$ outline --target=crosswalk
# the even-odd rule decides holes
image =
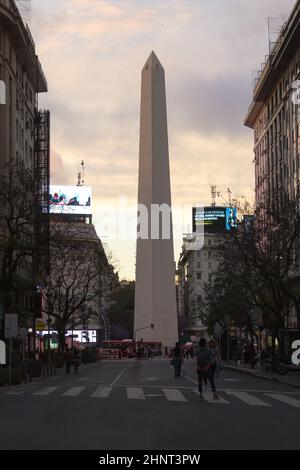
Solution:
[[[151,399],[162,399],[171,403],[187,403],[195,400],[197,394],[199,398],[199,393],[197,389],[190,388],[181,389],[170,387],[156,387],[151,389],[151,393],[141,387],[127,386],[122,387],[106,386],[99,386],[95,388],[90,386],[78,386],[65,389],[59,386],[49,386],[40,388],[30,392],[26,389],[16,392],[7,392],[7,394],[16,398],[29,394],[36,397],[50,397],[75,398],[81,396],[91,397],[93,399],[108,399],[118,393],[120,397],[132,401],[136,400],[141,401],[145,401]],[[250,407],[261,407],[270,408],[278,402],[300,410],[300,393],[285,393],[261,391],[258,390],[251,392],[240,390],[222,390],[218,400],[214,400],[211,392],[203,392],[203,401],[216,405],[231,405],[239,402]]]

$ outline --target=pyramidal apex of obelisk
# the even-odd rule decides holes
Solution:
[[[146,341],[159,341],[165,346],[173,346],[178,339],[178,327],[175,284],[175,271],[171,203],[171,194],[169,160],[165,76],[164,69],[153,50],[142,70],[140,126],[139,167],[138,196],[138,224],[136,258],[136,278],[134,324],[135,339],[142,339]],[[154,325],[153,329],[148,327]]]

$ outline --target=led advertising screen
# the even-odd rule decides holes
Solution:
[[[218,206],[212,207],[214,206],[205,207],[193,208],[193,231],[194,233],[200,230],[200,227],[204,227],[204,233],[224,233],[229,232],[237,227],[237,212],[236,208]]]
[[[91,200],[91,187],[75,186],[66,186],[50,185],[49,204],[50,202],[50,213],[55,214],[85,215],[92,215]]]

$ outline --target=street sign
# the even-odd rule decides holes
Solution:
[[[39,318],[37,319],[36,320],[36,331],[42,331],[46,330],[46,323],[43,318]]]
[[[5,338],[14,338],[18,337],[18,315],[16,314],[5,314]]]
[[[5,365],[6,363],[6,343],[5,345],[4,341],[0,341],[0,363],[1,365]]]

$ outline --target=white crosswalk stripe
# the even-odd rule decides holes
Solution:
[[[42,396],[46,396],[50,394],[59,388],[60,387],[47,387],[45,388],[40,390],[32,394],[35,395]]]
[[[72,388],[68,390],[64,393],[61,395],[64,396],[75,397],[80,395],[86,388],[87,387],[72,387]]]
[[[112,387],[98,387],[92,395],[92,397],[101,398],[107,398],[110,394],[112,390]]]
[[[203,396],[204,400],[210,403],[219,404],[229,404],[229,402],[220,396],[218,400],[216,400],[214,399],[212,393],[204,392],[203,391]],[[199,396],[200,395],[198,390],[196,389],[192,390]]]
[[[133,387],[129,387],[128,389],[127,387],[127,397],[128,399],[132,399],[145,400],[145,396],[143,390],[140,388]]]
[[[289,396],[284,395],[280,394],[271,394],[269,393],[265,395],[292,406],[293,407],[300,408],[300,400],[298,400]]]
[[[271,405],[270,404],[265,402],[246,392],[232,391],[227,391],[226,393],[237,398],[243,402],[251,406],[253,406],[270,407]]]
[[[67,397],[78,397],[85,390],[87,390],[86,397],[101,398],[105,399],[110,397],[113,389],[124,399],[144,401],[154,399],[165,399],[169,402],[191,402],[192,396],[199,395],[199,391],[193,388],[183,389],[156,387],[151,389],[138,387],[123,387],[103,386],[96,387],[84,386],[72,387],[64,391],[60,386],[45,387],[35,391],[29,392],[35,396],[48,396],[52,394],[56,396]],[[276,406],[270,399],[276,400],[288,406],[300,409],[300,394],[286,394],[278,392],[266,391],[261,391],[225,390],[222,389],[218,400],[214,400],[212,392],[203,392],[204,401],[213,404],[231,405],[235,403],[234,399],[238,400],[247,406],[266,407]],[[26,390],[21,390],[5,392],[8,395],[17,397],[26,395]],[[54,393],[59,391],[61,389],[60,394]],[[269,398],[269,402],[264,400]]]
[[[163,392],[168,401],[185,402],[187,401],[183,394],[177,389],[168,389],[162,388]]]

